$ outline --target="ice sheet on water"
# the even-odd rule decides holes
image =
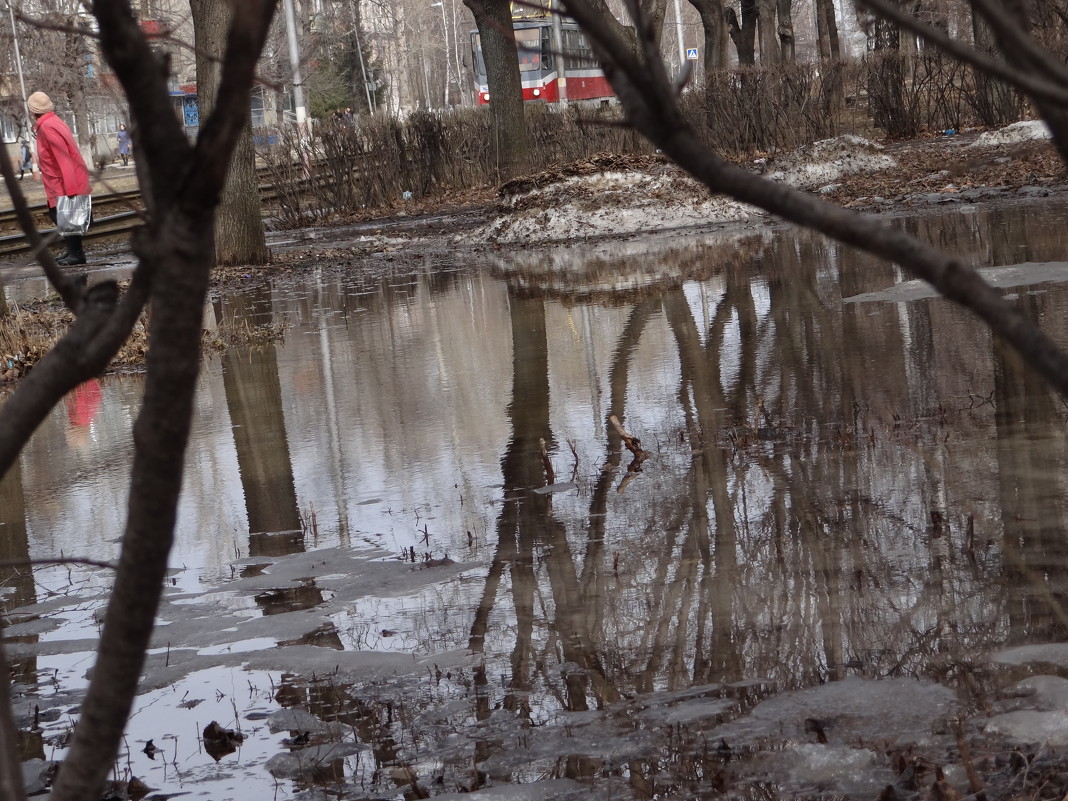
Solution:
[[[328,766],[333,761],[370,749],[367,745],[350,742],[334,742],[290,752],[277,753],[267,761],[266,768],[273,777],[285,779],[298,779],[311,778],[320,767]]]
[[[712,730],[710,736],[724,739],[733,749],[740,745],[761,746],[770,743],[811,742],[815,737],[806,731],[806,720],[818,720],[832,745],[848,745],[875,739],[881,741],[924,740],[930,735],[934,723],[952,710],[955,705],[954,692],[934,683],[902,678],[877,680],[851,677],[814,688],[775,695],[756,705],[748,715]]]
[[[977,270],[987,283],[996,287],[1007,287],[1028,286],[1050,282],[1058,283],[1068,281],[1068,262],[1028,262],[1011,265],[981,268]],[[929,284],[919,278],[901,282],[887,289],[855,295],[842,300],[846,303],[883,302],[904,302],[938,297],[939,293]],[[1062,647],[1068,655],[1068,647]]]
[[[708,699],[691,700],[676,705],[668,706],[655,706],[644,710],[639,714],[639,718],[646,723],[657,725],[690,725],[709,720],[714,722],[717,717],[726,713],[735,707],[736,703],[730,699],[718,698]]]
[[[1009,648],[996,652],[991,656],[991,660],[996,663],[1011,665],[1040,664],[1048,664],[1060,667],[1068,667],[1068,643],[1045,643],[1041,644],[1027,645]]]
[[[875,797],[883,787],[892,782],[894,777],[888,768],[883,767],[881,757],[869,749],[830,745],[804,744],[786,750],[762,755],[767,776],[783,786],[796,792],[811,791],[833,792],[855,798]]]
[[[525,784],[511,784],[487,787],[470,793],[448,793],[434,796],[435,801],[564,801],[589,797],[589,786],[567,779],[554,779]]]
[[[994,716],[989,720],[985,728],[988,733],[1000,735],[1020,744],[1033,743],[1044,743],[1051,746],[1068,746],[1068,680],[1055,676],[1039,675],[1026,678],[1006,690],[1007,699],[1001,705],[1010,710]]]

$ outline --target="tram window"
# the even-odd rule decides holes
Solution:
[[[564,37],[564,49],[569,59],[569,63],[572,68],[581,68],[597,66],[597,62],[593,57],[592,50],[581,31],[574,29],[566,29],[563,31]]]
[[[474,71],[475,75],[483,78],[487,75],[486,67],[480,41],[480,34],[476,32],[471,34],[472,48],[472,53],[474,65]]]
[[[554,68],[554,58],[552,36],[552,29],[547,26],[541,29],[541,47],[543,67],[546,72],[551,72]]]
[[[515,33],[520,68],[521,72],[541,71],[541,37],[539,28],[517,29]]]

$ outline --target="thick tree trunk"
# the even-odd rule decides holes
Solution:
[[[510,4],[507,0],[464,0],[465,5],[473,12],[480,37],[483,56],[486,64],[492,122],[491,152],[496,158],[496,171],[499,180],[506,180],[527,170],[529,163],[529,147],[525,119],[517,49],[514,40]]]
[[[755,64],[755,42],[757,23],[757,15],[756,0],[740,0],[740,21],[733,8],[729,7],[724,11],[730,36],[735,46],[739,66],[751,66]]]
[[[700,17],[704,36],[704,62],[706,75],[716,71],[726,69],[728,62],[728,52],[727,48],[728,40],[726,11],[722,0],[689,0],[690,4],[697,10]]]
[[[795,62],[795,38],[792,17],[792,0],[777,0],[778,25],[777,30],[781,56],[785,62]]]
[[[818,44],[821,61],[832,60],[836,61],[840,59],[840,44],[835,9],[833,0],[814,0]]]
[[[219,264],[263,265],[270,261],[270,253],[266,244],[255,163],[255,152],[252,140],[250,109],[245,109],[246,125],[234,153],[231,167],[216,218],[216,259]],[[205,120],[214,108],[219,82],[220,58],[224,49],[226,32],[231,17],[230,4],[211,0],[191,0],[190,7],[193,19],[197,58],[197,85],[201,119]]]
[[[756,6],[758,21],[758,32],[760,51],[760,62],[762,66],[768,66],[780,63],[782,59],[782,53],[780,49],[777,33],[776,8],[777,0],[756,0]]]

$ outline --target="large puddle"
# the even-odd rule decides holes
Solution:
[[[897,776],[892,748],[952,749],[951,718],[986,727],[973,713],[1035,662],[1068,663],[1063,653],[1021,649],[1068,640],[1064,405],[963,311],[921,291],[889,290],[908,276],[808,233],[752,231],[699,238],[674,235],[544,254],[404,267],[387,280],[312,274],[297,288],[259,290],[212,308],[216,318],[289,321],[284,344],[209,359],[203,367],[169,586],[117,778],[136,777],[164,795],[185,792],[215,799],[426,796],[475,789],[496,798],[703,796],[725,786],[761,793],[874,795]],[[0,558],[114,557],[121,534],[140,376],[112,376],[85,386],[54,410],[0,488]],[[0,570],[24,759],[61,760],[93,657],[110,575],[101,569],[67,564]],[[996,274],[1007,295],[1068,345],[1063,208],[1046,203],[901,221],[916,233],[988,267],[1029,266]],[[642,461],[623,448],[612,415],[648,454]],[[1034,729],[1013,730],[1003,714],[996,732],[1026,742]],[[203,736],[210,723],[236,734]]]

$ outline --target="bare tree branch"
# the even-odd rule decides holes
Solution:
[[[1038,71],[1045,73],[1049,79],[1068,87],[1068,70],[1026,32],[1020,25],[1017,17],[1007,12],[1004,7],[988,0],[969,0],[974,12],[978,11],[988,20],[995,35],[1002,43],[1002,49],[1009,50],[1033,66]]]
[[[101,283],[90,288],[79,301],[81,312],[68,331],[53,348],[18,385],[10,398],[0,409],[0,477],[6,473],[29,438],[59,400],[77,385],[102,372],[126,339],[144,308],[149,293],[150,275],[148,268],[139,266],[127,290],[119,300],[117,286],[112,282]]]
[[[622,44],[592,11],[589,0],[568,0],[568,12],[579,21],[591,40],[631,124],[710,189],[764,209],[794,223],[816,230],[881,258],[897,262],[908,271],[932,284],[941,294],[971,310],[1017,350],[1027,363],[1054,386],[1062,396],[1068,397],[1068,355],[1030,319],[1015,309],[1000,293],[985,282],[974,268],[871,216],[849,211],[787,186],[760,177],[726,161],[703,146],[682,115],[667,81],[640,67],[636,59],[627,58]],[[655,50],[645,55],[648,63],[660,60]]]
[[[69,557],[59,557],[55,558],[35,558],[4,560],[0,560],[0,568],[16,568],[40,566],[50,566],[73,565],[91,567],[97,567],[103,569],[116,569],[115,563],[85,558]]]
[[[247,0],[234,4],[216,105],[201,129],[196,147],[190,147],[169,107],[164,69],[138,28],[127,0],[97,0],[93,7],[100,26],[102,48],[127,93],[133,120],[139,127],[142,157],[150,159],[152,213],[147,231],[132,244],[143,264],[150,264],[153,299],[144,398],[134,429],[134,453],[126,524],[118,569],[104,621],[94,672],[71,747],[52,792],[53,801],[76,801],[97,795],[116,756],[137,688],[162,591],[175,525],[200,360],[200,328],[214,255],[214,213],[236,142],[247,121],[254,69],[275,12],[276,0]]]
[[[1032,96],[1068,106],[1068,89],[1062,86],[1016,68],[997,58],[981,52],[910,14],[900,7],[886,0],[857,0],[858,4],[868,7],[876,13],[894,22],[901,27],[919,36],[948,54],[1012,85]]]
[[[23,771],[16,748],[18,732],[12,710],[10,689],[11,685],[10,672],[2,643],[0,643],[0,797],[12,801],[22,801],[26,798],[23,780]]]

